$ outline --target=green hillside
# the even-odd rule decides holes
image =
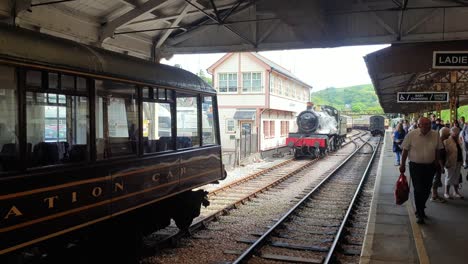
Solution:
[[[339,88],[332,87],[319,91],[311,93],[311,98],[312,102],[316,105],[330,105],[340,110],[357,112],[372,111],[384,112],[380,106],[372,84],[365,84],[361,85]]]

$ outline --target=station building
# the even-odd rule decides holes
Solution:
[[[312,87],[301,80],[283,67],[256,53],[246,52],[242,53],[228,53],[207,69],[213,77],[213,85],[218,93],[218,100],[220,124],[221,141],[224,152],[239,153],[242,159],[253,153],[268,151],[285,146],[288,133],[297,129],[295,119],[298,113],[306,109],[306,103],[309,99]]]

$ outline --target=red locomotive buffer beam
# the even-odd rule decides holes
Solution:
[[[302,147],[306,146],[311,147],[315,147],[326,148],[327,146],[327,138],[303,138],[289,137],[286,139],[286,143],[288,146],[295,147]]]

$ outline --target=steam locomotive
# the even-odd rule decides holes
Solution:
[[[296,133],[290,133],[286,140],[286,144],[293,149],[295,158],[303,156],[316,158],[317,157],[322,156],[329,152],[334,151],[339,148],[344,141],[347,133],[347,117],[341,116],[338,110],[331,106],[324,106],[318,107],[314,110],[311,103],[308,102],[307,109],[299,114],[296,119],[298,130]]]

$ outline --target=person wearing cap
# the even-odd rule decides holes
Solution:
[[[406,172],[406,160],[409,159],[409,169],[412,183],[414,187],[414,193],[417,221],[418,224],[423,224],[426,217],[425,211],[425,206],[426,202],[429,197],[431,190],[433,178],[437,170],[441,169],[440,165],[439,152],[443,147],[438,131],[431,130],[431,121],[425,117],[421,117],[418,122],[418,129],[412,130],[405,138],[402,144],[402,157],[399,170],[401,174]]]
[[[457,187],[460,182],[460,177],[461,167],[463,163],[463,159],[462,150],[460,145],[459,136],[460,128],[453,126],[450,131],[450,137],[444,141],[445,148],[446,152],[446,157],[445,166],[447,170],[447,174],[445,180],[445,192],[444,197],[447,199],[453,199],[450,193],[450,188],[452,185],[455,193],[454,197],[463,199],[463,196],[459,192]]]

